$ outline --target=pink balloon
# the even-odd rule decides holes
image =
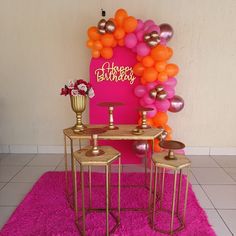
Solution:
[[[148,111],[147,114],[147,118],[150,118],[154,117],[157,112],[156,106],[154,104],[152,105],[148,105],[144,107],[153,108],[153,110],[152,111]]]
[[[164,45],[164,47],[167,43],[167,41],[163,38],[161,38],[160,43],[160,45]]]
[[[136,46],[137,42],[137,39],[135,34],[134,33],[130,33],[126,35],[124,42],[125,42],[125,46],[128,48],[132,48]]]
[[[144,29],[147,30],[150,26],[155,25],[154,21],[152,20],[146,20],[144,23]]]
[[[164,86],[164,88],[167,93],[167,97],[165,98],[169,99],[173,97],[174,97],[175,93],[175,91],[172,87],[168,86]]]
[[[142,97],[146,94],[147,90],[146,90],[145,86],[141,85],[138,85],[134,90],[134,94],[138,97]]]
[[[135,33],[137,32],[143,28],[144,24],[142,20],[139,19],[137,20],[138,24],[136,28]]]
[[[141,100],[140,98],[139,103],[141,107],[145,107],[146,105],[146,104],[142,98]]]
[[[160,27],[156,25],[154,25],[150,26],[147,30],[147,33],[152,33],[150,32],[156,31],[159,35],[160,33]]]
[[[154,88],[158,85],[158,82],[150,82],[152,83],[147,83],[146,87],[148,91],[149,90],[150,90]]]
[[[145,96],[142,98],[145,104],[145,105],[149,105],[154,103],[156,101],[154,99],[149,96],[149,94],[145,94],[147,95],[143,95]]]
[[[170,105],[170,104],[169,100],[166,99],[161,101],[156,101],[155,103],[157,110],[157,111],[161,112],[165,112],[169,109]]]
[[[143,42],[144,32],[145,31],[141,30],[137,32],[136,31],[136,36],[139,42]]]
[[[176,86],[177,82],[176,78],[172,77],[169,77],[171,78],[167,78],[169,79],[163,83],[163,85],[172,87],[173,88]]]
[[[150,47],[147,46],[146,43],[138,43],[137,46],[137,54],[140,56],[147,56],[148,55],[150,51]]]

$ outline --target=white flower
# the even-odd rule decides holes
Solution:
[[[67,86],[69,89],[73,89],[74,87],[74,81],[69,81],[68,84],[68,86]]]
[[[91,98],[95,96],[95,92],[94,92],[93,88],[90,88],[89,92],[88,93],[88,97]]]
[[[87,90],[88,90],[86,85],[82,83],[77,86],[79,90],[81,90],[85,92],[87,92]]]
[[[74,96],[78,96],[79,95],[78,90],[74,90],[74,88],[71,92],[71,95]]]

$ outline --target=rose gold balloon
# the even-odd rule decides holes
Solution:
[[[158,43],[154,38],[153,40],[152,38],[148,40],[147,43],[150,47],[154,47],[158,45]]]
[[[167,135],[168,135],[167,131],[164,130],[158,137],[158,138],[160,141],[166,139]]]
[[[144,37],[144,41],[146,42],[152,37],[148,34],[145,34]]]
[[[164,100],[167,96],[167,92],[165,90],[161,90],[163,91],[158,92],[156,98],[159,100]]]
[[[106,20],[105,19],[101,19],[98,23],[97,27],[99,28],[97,29],[105,29],[106,24]]]
[[[113,33],[114,32],[116,28],[115,24],[111,21],[107,21],[105,27],[106,32],[109,33]]]
[[[157,95],[157,90],[156,89],[152,89],[149,91],[149,95],[150,97],[155,99]]]
[[[173,36],[174,32],[172,27],[168,24],[161,24],[160,27],[160,37],[166,40],[167,41],[169,41]]]
[[[168,110],[175,113],[180,111],[182,110],[184,106],[184,102],[183,98],[179,97],[181,96],[175,95],[173,98],[169,99],[170,103],[170,106]]]
[[[149,145],[147,141],[144,141],[140,140],[138,141],[134,141],[133,145],[133,149],[136,155],[141,156],[139,157],[144,157],[146,153],[146,152],[149,148]]]

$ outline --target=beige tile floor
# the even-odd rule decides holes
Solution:
[[[218,235],[221,236],[236,235],[236,156],[188,156],[192,161],[192,165],[190,181],[191,181],[193,189],[198,199],[200,204],[205,210],[208,216],[210,222]],[[47,171],[54,170],[62,171],[64,167],[63,156],[60,154],[40,154],[36,155],[32,154],[0,154],[0,229],[17,206],[33,185],[40,176]],[[139,165],[125,165],[122,171],[129,172],[142,172],[143,168]]]

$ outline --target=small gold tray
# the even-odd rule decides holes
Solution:
[[[144,130],[140,129],[134,129],[130,132],[135,135],[140,135],[144,133]]]

